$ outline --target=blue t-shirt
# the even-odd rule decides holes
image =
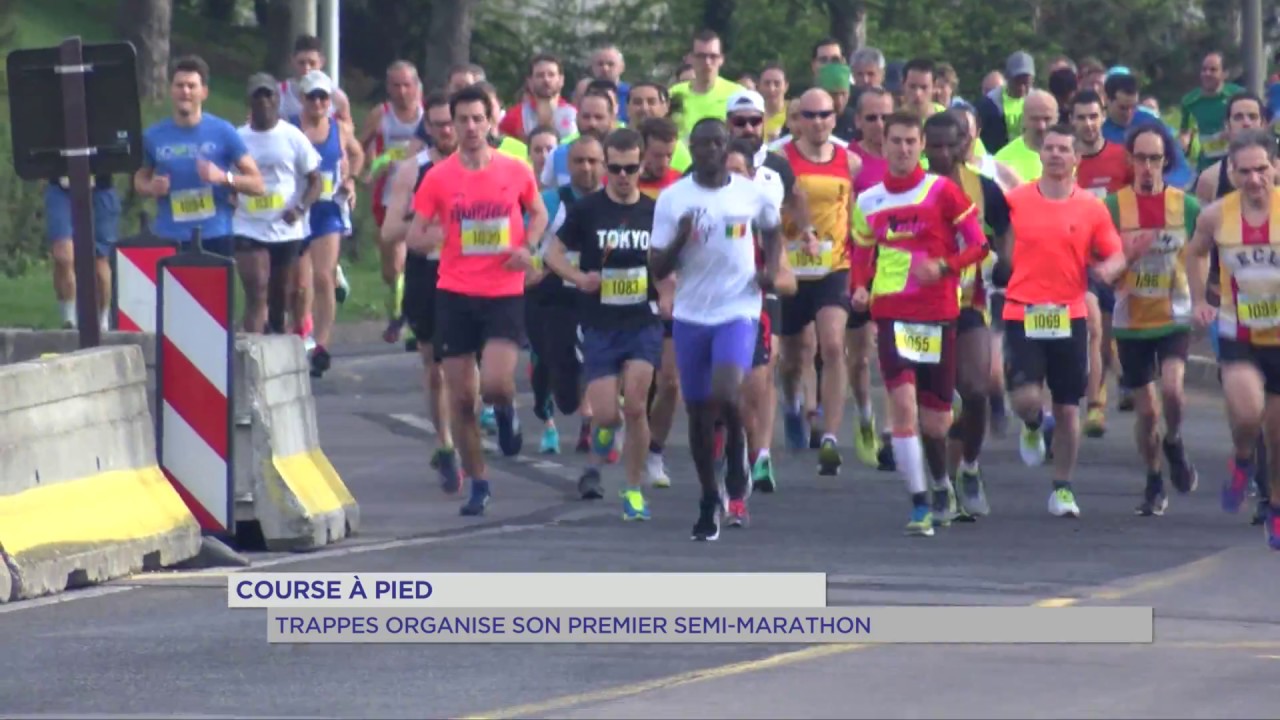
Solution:
[[[152,230],[156,235],[181,242],[189,242],[193,231],[199,227],[204,239],[232,236],[233,207],[229,201],[230,189],[224,186],[213,186],[201,180],[197,170],[197,159],[202,158],[225,170],[231,170],[247,152],[245,144],[235,128],[227,120],[205,113],[197,125],[190,127],[180,127],[170,117],[145,130],[143,141],[144,166],[154,169],[155,173],[169,176],[170,193],[157,199],[157,211]]]
[[[1280,119],[1280,82],[1275,82],[1270,85],[1267,90],[1267,102],[1273,123]]]
[[[617,114],[620,121],[626,124],[629,120],[627,110],[630,88],[630,84],[624,81],[620,81],[617,85],[618,89],[617,93],[619,106]]]
[[[1165,124],[1174,140],[1174,160],[1169,170],[1165,173],[1164,178],[1166,184],[1181,189],[1188,189],[1195,177],[1191,167],[1178,141],[1179,133]],[[1140,106],[1135,114],[1134,118],[1129,127],[1123,127],[1115,123],[1108,117],[1104,122],[1102,128],[1102,136],[1109,142],[1123,145],[1128,131],[1132,126],[1139,123],[1162,122],[1158,116],[1148,108]]]

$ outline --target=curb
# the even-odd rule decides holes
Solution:
[[[330,345],[360,345],[374,343],[380,345],[387,345],[382,340],[382,333],[386,326],[385,321],[369,320],[361,320],[347,323],[335,323],[330,338]]]

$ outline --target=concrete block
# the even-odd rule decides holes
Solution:
[[[79,348],[79,333],[74,330],[40,330],[0,328],[0,365],[38,359],[50,353],[62,354],[76,352]],[[140,347],[147,372],[147,405],[155,411],[155,335],[146,333],[118,332],[106,332],[101,335],[101,347],[132,346]]]
[[[0,574],[0,602],[37,597],[182,562],[197,555],[201,542],[199,526],[156,463],[153,420],[146,399],[147,371],[142,350],[132,342],[0,366],[0,551],[5,568]],[[9,343],[5,352],[14,351],[13,335],[0,333]]]
[[[334,543],[359,530],[359,506],[320,447],[315,406],[305,349],[300,337],[243,335],[237,339],[235,405],[236,498],[251,497],[250,502],[237,502],[237,518],[259,521],[268,550],[303,550]]]

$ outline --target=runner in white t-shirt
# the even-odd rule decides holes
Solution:
[[[301,130],[279,118],[279,83],[271,76],[262,72],[250,78],[248,89],[250,104],[250,123],[237,129],[250,155],[257,164],[264,180],[265,194],[239,197],[233,220],[233,231],[236,238],[236,263],[245,290],[246,304],[243,320],[244,331],[254,333],[284,333],[288,278],[309,230],[307,219],[309,209],[321,193],[320,156]]]
[[[751,180],[728,173],[724,161],[730,133],[722,120],[708,118],[698,122],[691,131],[689,143],[693,164],[691,173],[659,195],[651,238],[652,272],[657,279],[667,278],[678,268],[673,313],[673,338],[681,388],[690,418],[690,446],[702,490],[699,518],[693,529],[694,540],[716,540],[723,506],[743,502],[747,489],[745,437],[741,407],[741,386],[752,365],[762,305],[762,290],[771,289],[780,263],[780,214],[763,190]],[[729,462],[726,481],[730,502],[723,503],[714,469],[714,423],[721,416],[726,424],[726,455],[736,460]],[[758,231],[766,251],[765,269],[757,272],[754,234]]]

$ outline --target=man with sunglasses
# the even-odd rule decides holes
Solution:
[[[849,235],[854,180],[862,167],[857,155],[830,140],[835,121],[835,102],[827,91],[815,87],[800,97],[798,136],[782,148],[806,197],[808,210],[806,218],[786,213],[784,236],[790,238],[787,257],[801,285],[795,296],[782,301],[783,360],[782,365],[783,390],[787,409],[785,418],[788,440],[793,448],[803,447],[808,431],[802,412],[804,398],[800,390],[803,368],[814,363],[815,349],[811,337],[817,336],[817,352],[822,360],[821,389],[823,433],[819,450],[819,472],[823,475],[836,475],[842,462],[836,440],[843,417],[847,377],[845,365],[845,333],[849,312]]]
[[[770,450],[777,402],[775,378],[776,354],[771,350],[779,345],[781,301],[776,293],[766,290],[757,346],[752,371],[745,388],[744,408],[746,415],[748,456],[752,465],[751,473],[752,485],[767,493],[776,490],[777,479],[773,472]],[[728,102],[727,115],[731,138],[751,149],[751,178],[763,190],[779,212],[785,207],[790,214],[801,218],[808,217],[803,194],[797,191],[795,175],[788,160],[781,155],[769,152],[764,146],[764,129],[766,121],[766,107],[763,97],[754,90],[736,93]]]
[[[355,190],[355,178],[363,168],[365,157],[363,148],[355,137],[351,126],[338,120],[332,111],[334,91],[330,78],[321,71],[312,69],[298,83],[304,99],[301,115],[291,119],[320,153],[321,161],[322,187],[318,201],[311,206],[309,218],[310,232],[302,247],[297,267],[298,289],[295,298],[293,317],[299,333],[306,336],[305,319],[314,318],[312,333],[315,343],[310,357],[312,376],[319,377],[330,368],[331,360],[327,347],[336,317],[336,298],[335,289],[341,237],[346,227],[343,207]]]
[[[593,461],[579,485],[601,486],[599,467],[625,419],[625,439],[622,455],[627,479],[622,493],[624,520],[648,520],[651,515],[642,493],[649,440],[646,402],[663,346],[663,329],[656,312],[657,292],[649,274],[648,257],[655,202],[639,191],[641,140],[639,132],[620,128],[608,136],[603,147],[608,179],[606,187],[575,202],[563,224],[550,239],[545,256],[546,265],[577,288],[578,317],[581,324],[583,373],[587,400],[593,411]],[[570,252],[579,255],[576,265],[567,259]]]

